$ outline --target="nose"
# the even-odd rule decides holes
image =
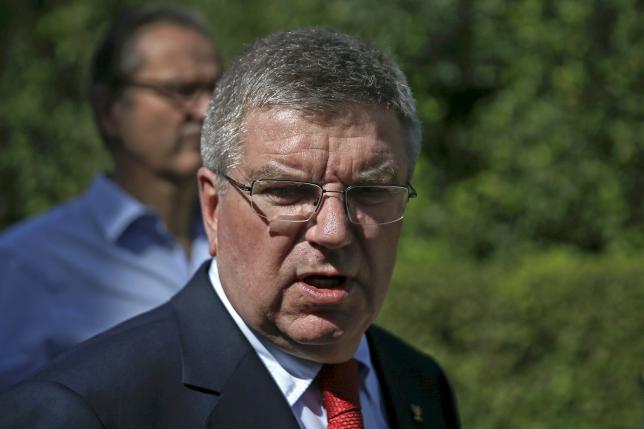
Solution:
[[[311,242],[323,247],[334,249],[347,246],[353,241],[353,232],[351,224],[348,219],[346,213],[343,199],[341,194],[331,193],[333,194],[326,193],[323,198],[320,209],[307,226],[305,237],[307,241]]]
[[[208,106],[210,100],[212,95],[212,91],[200,91],[188,102],[187,111],[191,117],[200,121],[203,121],[205,118]]]

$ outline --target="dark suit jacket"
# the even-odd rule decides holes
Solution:
[[[72,349],[34,378],[15,387],[0,398],[0,428],[224,428],[237,429],[254,428],[297,429],[298,424],[277,385],[219,300],[208,279],[208,264],[204,264],[184,289],[165,305],[128,321]],[[459,428],[454,401],[445,376],[436,363],[382,330],[373,326],[367,333],[373,361],[382,387],[391,428]]]

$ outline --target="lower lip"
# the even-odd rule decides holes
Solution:
[[[201,133],[201,129],[196,127],[186,127],[184,128],[179,130],[179,138],[180,138],[184,140],[190,139],[188,140],[195,140],[198,142],[200,142]]]
[[[195,134],[189,135],[183,135],[179,141],[178,149],[187,150],[193,152],[199,152],[200,146],[200,140],[199,135]]]
[[[343,286],[335,288],[319,288],[304,282],[298,282],[296,285],[305,295],[307,302],[316,305],[328,305],[339,304],[346,300],[349,297],[350,287],[346,281]]]
[[[181,135],[184,138],[200,137],[201,133],[200,134],[200,130],[187,130],[189,131],[182,132]]]

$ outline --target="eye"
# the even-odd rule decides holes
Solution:
[[[180,83],[172,85],[167,89],[179,96],[185,98],[191,98],[198,94],[212,94],[215,84],[214,82],[191,82],[187,83]]]
[[[348,198],[352,200],[354,204],[362,205],[364,206],[381,204],[388,201],[393,196],[389,187],[383,186],[358,186],[350,190]]]
[[[300,184],[288,182],[258,182],[253,190],[253,195],[263,200],[263,202],[273,205],[286,205],[309,204],[315,201],[317,196],[316,188],[308,184]]]
[[[172,87],[172,91],[182,97],[192,97],[195,93],[201,89],[201,85],[196,83],[188,83],[184,84],[177,84]]]

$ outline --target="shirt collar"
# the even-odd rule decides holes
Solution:
[[[241,331],[247,339],[275,380],[291,407],[297,401],[313,382],[321,367],[321,364],[295,357],[281,350],[264,338],[256,335],[246,324],[236,311],[228,299],[224,291],[219,278],[216,260],[214,258],[209,270],[209,278],[217,294]],[[362,380],[369,380],[369,376],[374,374],[366,337],[364,334],[354,357],[360,363]],[[371,395],[370,388],[371,383],[367,383],[367,393]]]
[[[153,211],[145,206],[115,183],[104,174],[97,174],[83,199],[103,233],[111,242],[116,242],[119,238],[134,221],[144,216],[156,216]]]

